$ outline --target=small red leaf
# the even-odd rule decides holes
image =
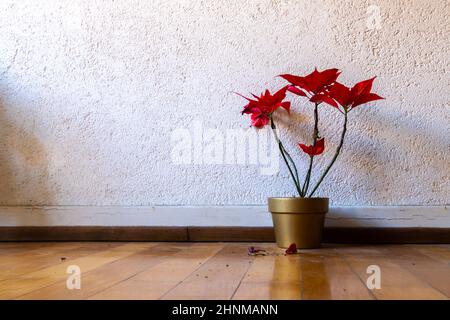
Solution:
[[[324,138],[322,138],[317,140],[315,145],[310,145],[310,146],[303,144],[299,144],[299,147],[307,154],[311,156],[314,156],[319,155],[323,153],[325,149],[325,145]]]
[[[295,86],[288,86],[287,90],[292,93],[296,94],[297,95],[306,97],[306,94],[301,90]]]
[[[297,247],[295,243],[293,243],[286,249],[285,253],[286,255],[295,254],[297,253]]]

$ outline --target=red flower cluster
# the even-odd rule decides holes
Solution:
[[[289,91],[300,96],[308,97],[310,94],[310,101],[316,103],[326,102],[327,103],[331,103],[335,102],[327,95],[329,89],[336,81],[340,73],[338,69],[332,68],[334,69],[328,69],[320,72],[316,69],[311,73],[305,77],[297,76],[289,74],[285,74],[280,76],[281,77],[291,83],[291,84],[288,88]]]
[[[281,107],[285,109],[290,113],[290,109],[291,103],[288,101],[283,101],[286,96],[287,87],[282,88],[272,95],[267,89],[260,97],[253,95],[255,99],[251,99],[241,95],[244,98],[248,100],[248,104],[244,108],[241,114],[251,114],[251,121],[253,126],[260,128],[268,124],[271,116],[274,111]]]
[[[346,112],[362,104],[383,98],[371,92],[373,82],[375,78],[365,80],[356,84],[350,88],[336,81],[341,72],[335,68],[322,71],[315,70],[311,73],[305,76],[298,76],[290,74],[284,74],[279,76],[286,80],[291,84],[282,88],[273,95],[267,90],[258,97],[253,94],[254,100],[243,96],[248,102],[241,114],[250,114],[252,126],[259,128],[263,127],[269,123],[273,113],[280,107],[285,108],[289,113],[291,105],[290,101],[283,101],[286,96],[286,90],[299,96],[308,97],[311,102],[318,104],[325,103],[334,107],[341,111],[340,107]],[[299,144],[300,148],[306,153],[311,156],[319,155],[324,152],[324,138],[316,140],[316,144],[308,146],[304,144]]]
[[[310,94],[310,101],[319,104],[323,102],[337,108],[341,107],[348,111],[348,110],[357,106],[371,101],[378,100],[383,98],[371,92],[372,85],[374,78],[362,81],[358,83],[350,89],[336,80],[340,74],[339,69],[328,69],[320,72],[316,68],[312,73],[304,77],[286,74],[280,76],[292,84],[287,87],[289,91],[298,95],[308,97]]]
[[[354,85],[351,89],[340,83],[336,82],[332,87],[328,93],[331,98],[338,103],[345,109],[352,109],[362,104],[372,101],[378,100],[383,98],[376,94],[371,92],[373,82],[375,77],[370,79],[362,81]]]

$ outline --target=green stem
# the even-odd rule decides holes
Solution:
[[[306,177],[303,187],[302,192],[302,193],[304,197],[307,193],[309,187],[312,171],[314,159],[314,155],[310,155],[310,159],[309,166]],[[319,133],[318,126],[319,119],[318,114],[318,105],[320,105],[316,103],[315,105],[314,114],[314,123],[313,140],[313,144],[311,145],[315,146],[316,145]]]
[[[281,142],[281,146],[287,158],[290,162],[293,168],[293,170],[295,174],[296,178],[296,182],[299,188],[300,188],[301,185],[297,169],[294,161],[288,152],[285,148],[283,144]]]
[[[286,150],[278,136],[277,132],[276,131],[276,127],[272,117],[270,119],[271,123],[271,127],[275,138],[278,144],[280,152],[286,165],[287,165],[289,171],[294,182],[294,184],[300,196],[302,196],[299,179],[298,176],[298,172],[294,162],[293,162],[292,158]],[[290,162],[294,169],[295,173],[295,176],[288,161],[287,157],[288,157]]]
[[[309,197],[312,197],[315,192],[322,182],[326,175],[327,175],[331,168],[334,164],[336,160],[339,155],[344,143],[345,135],[347,130],[348,112],[349,111],[345,110],[344,113],[345,120],[344,121],[343,132],[342,130],[340,142],[337,148],[334,156],[332,160],[320,178],[310,194],[309,193]]]

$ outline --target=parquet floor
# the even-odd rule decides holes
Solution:
[[[299,254],[284,256],[284,251],[271,244],[227,243],[75,243],[0,243],[0,299],[448,299],[450,295],[450,245],[324,245],[322,249],[302,250]],[[68,289],[68,267],[74,265],[80,268],[80,289]],[[367,272],[367,268],[374,265],[380,268],[380,289],[369,289],[366,282],[372,274]],[[248,256],[247,249],[250,245],[265,249],[266,256]]]

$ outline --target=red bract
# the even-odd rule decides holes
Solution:
[[[243,108],[242,114],[251,114],[251,121],[253,126],[260,128],[268,124],[271,116],[274,111],[281,107],[285,109],[289,113],[291,105],[289,101],[283,101],[286,96],[287,86],[279,90],[273,95],[267,89],[260,97],[253,95],[255,99],[251,99],[246,97],[238,94],[250,102]]]
[[[297,247],[295,243],[293,243],[286,249],[285,253],[286,255],[295,254],[297,253]]]
[[[383,98],[376,94],[371,92],[373,82],[375,77],[370,79],[362,81],[354,85],[351,89],[340,83],[336,82],[332,87],[329,92],[329,96],[339,103],[343,108],[347,110],[352,109],[358,106],[368,102],[378,100]]]
[[[251,125],[257,128],[261,128],[268,124],[270,120],[270,114],[259,109],[256,109],[251,115]]]
[[[336,81],[340,73],[338,69],[329,69],[319,72],[316,68],[313,72],[308,75],[304,77],[287,74],[280,75],[281,77],[290,82],[291,86],[288,87],[288,91],[301,96],[307,96],[307,93],[311,95],[310,101],[312,102],[319,103],[324,102],[332,105],[337,107],[336,103],[327,95],[327,91]]]
[[[311,156],[314,156],[322,154],[324,152],[325,146],[324,138],[322,138],[317,140],[315,145],[314,146],[312,145],[309,146],[304,144],[299,144],[299,147],[306,153]]]

